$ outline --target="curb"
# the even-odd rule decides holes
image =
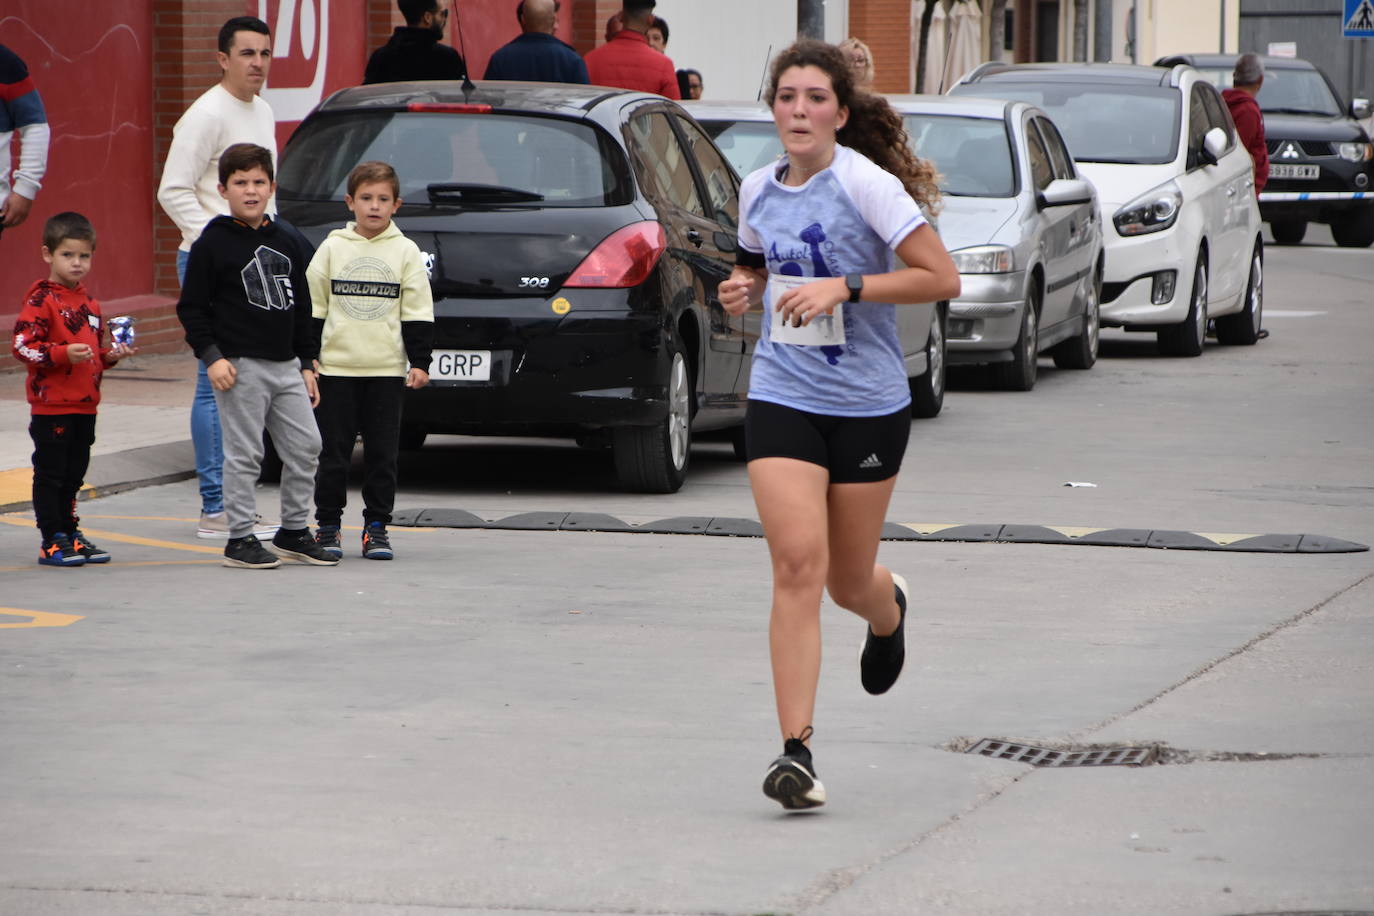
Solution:
[[[179,441],[143,447],[92,457],[85,484],[76,498],[83,500],[105,496],[142,487],[181,481],[196,476],[193,443],[187,439]],[[32,499],[15,499],[12,485],[8,494],[0,492],[0,512],[31,511]],[[20,479],[32,480],[30,467],[0,471],[0,477],[9,477],[11,484]]]

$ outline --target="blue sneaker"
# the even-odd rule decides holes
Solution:
[[[372,522],[365,527],[362,536],[362,556],[369,559],[380,560],[390,560],[394,558],[394,553],[390,544],[385,525],[379,522]]]
[[[315,537],[316,542],[324,552],[335,558],[342,558],[343,550],[340,538],[340,527],[336,525],[319,525]]]
[[[87,561],[86,557],[79,553],[65,533],[58,532],[51,539],[43,540],[38,564],[64,567],[72,567],[84,565]]]
[[[111,559],[111,554],[93,543],[84,533],[78,529],[73,531],[70,541],[76,552],[83,557],[87,563],[94,564],[108,563]]]

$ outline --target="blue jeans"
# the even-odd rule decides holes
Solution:
[[[197,380],[192,406],[190,424],[202,505],[202,514],[218,514],[224,511],[223,484],[223,467],[224,459],[219,414],[212,385],[209,380],[205,364],[198,360]],[[176,265],[179,283],[183,283],[190,252],[178,249]]]

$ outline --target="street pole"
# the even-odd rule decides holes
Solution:
[[[810,38],[820,40],[824,40],[824,0],[797,0],[797,38]]]
[[[1094,15],[1094,60],[1098,62],[1110,62],[1112,58],[1112,0],[1096,0]]]

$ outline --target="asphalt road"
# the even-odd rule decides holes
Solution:
[[[1288,554],[990,543],[886,542],[881,556],[915,585],[908,671],[890,695],[872,699],[857,684],[858,623],[830,605],[814,753],[832,801],[816,814],[786,816],[758,790],[776,746],[765,635],[769,588],[765,543],[748,537],[394,528],[398,560],[384,565],[349,554],[337,569],[224,570],[211,543],[194,539],[195,484],[189,481],[85,502],[84,527],[116,556],[107,567],[57,571],[32,566],[32,522],[0,515],[4,605],[0,643],[0,914],[379,916],[433,914],[1190,914],[1374,910],[1374,553]],[[917,422],[889,519],[923,528],[965,523],[1188,530],[1214,534],[1313,534],[1374,545],[1373,250],[1339,250],[1327,244],[1267,251],[1266,324],[1272,335],[1250,349],[1209,345],[1197,360],[1159,357],[1151,336],[1104,333],[1103,358],[1091,372],[1055,371],[1047,359],[1033,393],[991,392],[972,375],[957,377],[939,419]],[[670,497],[616,493],[607,456],[558,443],[440,439],[403,459],[401,508],[462,508],[490,520],[530,511],[605,512],[633,522],[679,516],[755,517],[743,470],[724,443],[700,443],[687,487]],[[1045,769],[960,752],[982,737],[1057,747],[1101,744],[1158,746],[1163,760],[1151,766]]]

